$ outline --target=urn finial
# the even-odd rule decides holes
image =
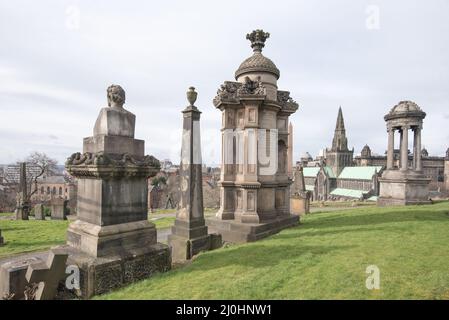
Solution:
[[[252,33],[247,34],[246,39],[250,40],[251,42],[251,48],[253,48],[253,51],[258,53],[262,52],[263,47],[264,49],[266,39],[268,39],[270,35],[268,32],[265,32],[261,29],[257,29],[251,32]]]
[[[190,106],[194,106],[195,101],[196,103],[198,93],[196,92],[195,91],[195,87],[191,86],[193,87],[189,87],[189,91],[187,93],[187,99],[190,104]]]

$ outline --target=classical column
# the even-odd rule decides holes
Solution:
[[[408,166],[408,126],[404,126],[402,127],[401,144],[401,170],[407,170]]]
[[[422,161],[421,156],[422,158],[421,149],[421,127],[417,127],[415,133],[416,154],[415,164],[416,164],[415,170],[420,171],[422,170]]]
[[[393,169],[394,163],[394,128],[389,128],[388,131],[388,140],[387,159],[387,169]]]

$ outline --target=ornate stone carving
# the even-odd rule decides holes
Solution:
[[[268,32],[264,32],[264,31],[260,29],[257,29],[246,35],[246,39],[247,39],[251,41],[251,49],[252,47],[254,52],[261,52],[265,44],[266,39],[268,39],[270,35]]]
[[[233,102],[237,102],[237,92],[239,88],[242,84],[238,82],[225,81],[220,87],[217,92],[216,96],[213,100],[214,105],[217,106],[222,102],[227,101]]]
[[[124,90],[121,86],[117,85],[112,85],[107,88],[107,96],[108,106],[111,107],[115,107],[122,108],[124,103],[125,103],[126,95]]]
[[[244,80],[245,81],[242,86],[239,87],[237,91],[239,95],[264,95],[266,94],[266,90],[261,81],[259,76],[256,80],[251,80],[247,75]]]
[[[290,96],[290,92],[286,91],[282,91],[278,90],[277,95],[277,99],[278,103],[282,106],[282,110],[284,111],[291,112],[295,112],[298,108],[299,106],[297,102],[293,100]]]

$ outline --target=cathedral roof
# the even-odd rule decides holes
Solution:
[[[262,54],[262,50],[265,45],[266,40],[270,34],[265,32],[262,30],[256,30],[251,33],[247,35],[247,39],[251,41],[251,46],[254,52],[253,55],[243,61],[235,73],[235,77],[236,79],[242,75],[247,73],[258,72],[266,72],[271,73],[275,75],[277,79],[280,77],[280,71],[273,62]]]

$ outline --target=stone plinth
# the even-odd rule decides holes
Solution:
[[[54,220],[66,220],[66,203],[67,203],[65,199],[60,197],[56,197],[58,198],[52,198],[50,201],[51,215],[51,219]]]
[[[34,208],[34,212],[35,220],[44,220],[46,219],[45,214],[45,208],[43,204],[36,204]]]
[[[134,139],[135,116],[123,108],[125,93],[121,87],[114,85],[108,88],[108,104],[111,108],[102,108],[96,122],[93,136],[84,139],[83,154],[79,153],[73,154],[66,162],[67,171],[78,180],[77,199],[77,220],[70,224],[67,234],[67,247],[70,253],[68,261],[77,265],[81,270],[81,297],[87,298],[150,276],[156,272],[163,272],[171,268],[171,254],[168,246],[157,242],[157,232],[154,224],[149,222],[147,208],[148,188],[147,179],[157,173],[160,167],[158,160],[151,156],[144,156],[144,141]]]
[[[380,192],[378,200],[378,206],[405,205],[430,204],[429,195],[429,184],[431,179],[427,178],[425,175],[414,172],[415,171],[386,170],[379,180],[380,186]]]

